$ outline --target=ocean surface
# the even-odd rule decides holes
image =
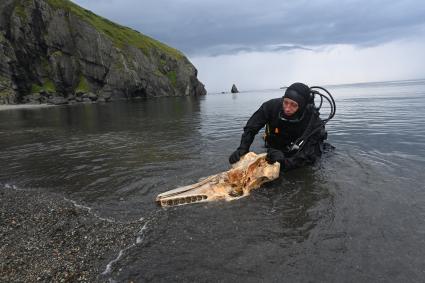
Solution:
[[[229,169],[228,157],[238,146],[242,129],[250,115],[266,100],[282,96],[283,90],[248,91],[237,94],[210,94],[204,97],[180,97],[148,99],[101,104],[84,104],[32,109],[0,110],[0,189],[15,188],[26,190],[58,193],[77,204],[89,208],[100,217],[122,222],[140,220],[141,232],[134,245],[125,249],[105,264],[104,278],[113,281],[138,281],[305,282],[423,282],[425,277],[425,80],[328,86],[336,101],[336,116],[327,124],[328,140],[336,149],[324,156],[316,165],[284,173],[280,179],[255,191],[249,196],[233,202],[215,202],[162,209],[153,202],[157,194],[181,186],[197,182],[200,178]],[[257,153],[265,151],[262,140],[258,136],[251,149]]]

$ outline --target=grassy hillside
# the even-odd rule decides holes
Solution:
[[[94,13],[79,6],[68,0],[46,0],[54,9],[63,9],[79,17],[86,22],[90,24],[98,30],[110,38],[116,46],[121,48],[126,45],[130,45],[141,49],[145,54],[149,54],[149,49],[157,49],[175,59],[181,59],[184,55],[179,51],[158,41],[127,27],[121,26],[95,14]]]

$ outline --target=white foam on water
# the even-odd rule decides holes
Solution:
[[[122,256],[124,252],[125,251],[134,246],[136,245],[134,244],[131,245],[122,250],[120,250],[117,257],[108,263],[105,269],[102,273],[102,275],[106,275],[111,273],[111,269],[113,264],[118,261],[119,261]]]
[[[71,202],[75,207],[86,210],[89,212],[91,212],[92,208],[84,205],[79,204],[75,201],[67,198],[65,196],[64,198],[65,200]]]
[[[64,201],[65,200],[72,203],[75,207],[81,209],[85,210],[92,215],[98,219],[100,219],[100,220],[112,223],[115,223],[116,221],[114,219],[106,218],[100,216],[96,213],[92,211],[92,208],[81,204],[79,204],[75,201],[64,197]]]
[[[113,264],[114,264],[119,261],[125,252],[130,249],[143,242],[144,236],[144,232],[147,228],[147,223],[148,225],[149,221],[146,221],[139,231],[137,238],[136,237],[136,242],[131,244],[123,249],[119,251],[118,256],[107,264],[105,270],[100,274],[103,275],[108,275],[111,273]],[[109,282],[116,282],[111,278],[109,278]],[[140,220],[144,219],[143,216]]]
[[[149,221],[147,221],[140,230],[139,233],[139,234],[136,239],[136,244],[140,244],[143,241],[144,237],[144,232],[147,228],[147,225]]]
[[[17,187],[17,186],[6,183],[3,188],[6,189],[10,189],[18,191],[24,191],[24,190]]]

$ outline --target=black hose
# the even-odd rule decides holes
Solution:
[[[335,101],[333,97],[330,93],[329,91],[322,87],[318,86],[314,86],[310,88],[310,91],[312,95],[312,102],[315,109],[315,110],[319,112],[323,104],[324,98],[329,103],[330,107],[331,108],[330,113],[327,119],[322,119],[322,125],[312,130],[310,129],[311,127],[310,122],[304,134],[293,143],[299,148],[296,150],[300,150],[309,138],[323,127],[324,127],[326,123],[330,121],[335,115],[336,110],[336,106]],[[320,103],[318,107],[317,108],[314,101],[315,95],[319,95],[320,97]],[[328,95],[326,95],[315,89],[319,89],[325,92]]]
[[[321,100],[319,107],[317,107],[315,108],[319,111],[322,106],[323,102],[323,98],[324,98],[328,101],[329,105],[330,103],[331,111],[328,118],[323,120],[326,123],[334,117],[336,110],[336,106],[335,101],[333,97],[330,93],[329,91],[322,87],[318,86],[314,86],[310,88],[311,93],[312,91],[313,96],[313,98],[316,94],[320,96]],[[324,94],[319,91],[319,90],[324,91],[327,95]],[[318,90],[315,89],[320,89]]]

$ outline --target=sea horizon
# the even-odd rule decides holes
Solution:
[[[396,86],[404,84],[410,84],[421,83],[421,82],[425,83],[425,78],[413,78],[409,79],[389,80],[362,82],[347,83],[331,84],[313,84],[310,86],[320,86],[326,88],[335,88],[356,87],[369,87],[386,85],[390,84]],[[256,89],[240,90],[239,93],[257,92],[272,91],[281,90],[288,86],[282,86],[278,88],[268,88]],[[207,88],[207,94],[221,94],[226,93],[224,94],[232,93],[229,91],[219,91],[209,92]]]

